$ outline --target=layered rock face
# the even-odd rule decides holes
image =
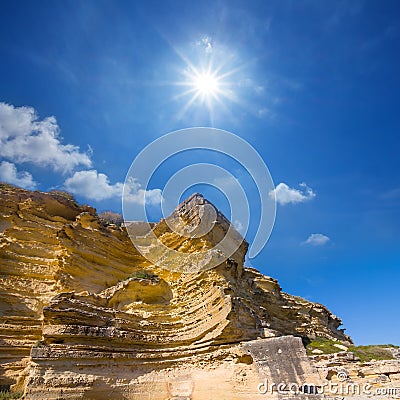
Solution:
[[[297,384],[309,382],[319,386],[331,373],[307,357],[302,341],[322,336],[348,345],[352,340],[339,328],[341,321],[322,305],[283,293],[277,281],[251,268],[243,267],[247,244],[219,211],[200,195],[196,194],[177,207],[171,217],[146,227],[135,222],[122,227],[103,224],[91,207],[79,206],[68,194],[31,192],[2,185],[0,189],[0,363],[0,384],[24,391],[26,399],[199,399],[264,399],[278,394],[262,393],[264,380],[277,383],[278,377]],[[204,222],[212,223],[212,229],[204,229]],[[138,251],[128,236],[134,236]]]
[[[80,207],[69,197],[61,193],[45,194],[37,192],[30,192],[2,185],[0,197],[0,345],[1,352],[0,385],[4,386],[15,383],[28,361],[32,345],[42,338],[43,307],[47,305],[56,294],[75,290],[80,292],[85,290],[93,292],[99,292],[125,278],[132,270],[131,265],[147,265],[144,259],[138,256],[129,239],[118,229],[103,228],[92,207]]]

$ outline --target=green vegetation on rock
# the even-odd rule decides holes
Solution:
[[[16,392],[4,391],[0,391],[0,400],[18,399],[22,398],[23,394],[22,392]]]
[[[352,346],[348,347],[348,351],[354,353],[355,357],[359,358],[361,362],[368,362],[372,360],[389,360],[395,358],[389,348],[399,348],[391,344],[386,345],[378,345],[356,346]],[[317,337],[306,345],[307,353],[309,355],[315,355],[312,350],[318,350],[322,352],[321,354],[330,354],[337,353],[343,350],[336,345],[341,345],[342,343],[338,341],[334,341],[326,338],[321,337]]]
[[[105,224],[108,225],[112,224],[114,225],[121,226],[123,223],[123,218],[121,214],[115,212],[109,211],[105,211],[100,214],[99,215],[100,220]]]
[[[154,280],[158,280],[159,278],[158,276],[152,273],[145,271],[137,271],[128,277],[135,279],[141,279]]]
[[[389,360],[394,358],[393,354],[389,349],[390,347],[395,348],[399,347],[390,344],[388,345],[379,345],[357,346],[353,346],[349,347],[349,351],[353,352],[356,357],[360,358],[360,362],[367,362],[373,360]]]
[[[318,350],[322,351],[323,354],[331,354],[336,353],[343,350],[341,350],[334,345],[336,344],[340,344],[342,343],[338,341],[334,341],[323,337],[318,337],[313,340],[306,346],[308,356],[309,355],[313,355],[312,351],[314,350]]]
[[[0,182],[0,189],[14,190],[19,188],[18,187],[14,185],[8,183],[2,182]]]

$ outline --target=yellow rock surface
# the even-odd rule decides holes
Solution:
[[[170,217],[146,228],[139,224],[129,224],[124,228],[104,224],[89,206],[79,206],[68,194],[33,192],[0,185],[0,384],[24,391],[27,399],[225,399],[250,399],[265,398],[257,389],[262,379],[277,380],[271,364],[280,362],[282,371],[289,370],[287,377],[299,383],[306,377],[316,382],[324,378],[306,355],[300,338],[326,337],[348,345],[352,341],[339,327],[342,321],[323,306],[282,292],[277,281],[243,265],[248,245],[235,230],[221,246],[220,242],[230,229],[229,221],[200,195],[194,195],[179,206]],[[153,256],[148,261],[132,244],[127,231],[136,232],[141,246]],[[214,222],[212,230],[202,232],[203,221]],[[158,246],[157,241],[163,243],[165,248]],[[275,353],[282,354],[279,362]]]

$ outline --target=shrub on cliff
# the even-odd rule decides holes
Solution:
[[[100,220],[101,220],[107,224],[113,224],[119,226],[121,226],[123,222],[123,218],[121,214],[115,212],[109,211],[105,211],[100,214],[99,215]]]

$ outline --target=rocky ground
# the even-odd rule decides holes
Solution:
[[[220,246],[221,239],[231,232],[229,221],[201,196],[196,194],[180,205],[170,217],[143,230],[140,224],[129,224],[125,227],[105,223],[91,207],[78,205],[70,195],[61,192],[45,193],[28,191],[0,184],[0,385],[7,391],[23,393],[26,399],[141,399],[168,400],[303,398],[400,397],[400,368],[399,351],[392,347],[382,350],[377,360],[359,356],[350,339],[340,327],[341,321],[324,306],[284,293],[276,280],[243,265],[248,244],[235,232]],[[185,233],[201,227],[202,220],[216,220],[211,231],[191,238]],[[140,236],[141,253],[131,243],[128,233]],[[143,257],[144,248],[152,257]],[[330,389],[337,384],[336,394]]]

